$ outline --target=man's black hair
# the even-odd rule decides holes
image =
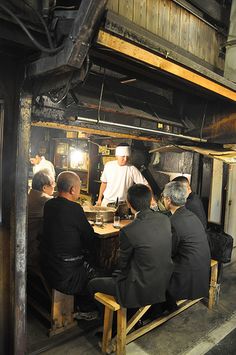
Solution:
[[[178,176],[176,177],[171,181],[176,181],[184,183],[189,183],[189,181],[187,177],[180,175],[182,176]]]
[[[32,189],[39,191],[43,191],[43,186],[51,186],[52,181],[51,180],[50,176],[46,173],[48,172],[40,171],[33,176],[32,185]]]
[[[128,189],[127,195],[127,199],[130,204],[134,210],[139,211],[141,211],[150,208],[150,206],[152,195],[150,190],[146,185],[140,184],[135,184]]]

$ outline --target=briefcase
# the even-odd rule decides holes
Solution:
[[[231,261],[231,257],[233,246],[233,240],[232,236],[222,231],[211,229],[207,231],[208,239],[209,244],[211,253],[211,258],[221,263],[227,263]]]

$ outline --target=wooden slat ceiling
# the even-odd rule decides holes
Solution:
[[[139,61],[154,68],[162,71],[172,75],[177,78],[186,80],[188,82],[194,85],[196,85],[235,102],[236,100],[236,91],[230,89],[192,71],[183,67],[145,49],[141,48],[136,45],[102,30],[100,30],[97,39],[97,43],[119,54],[127,57],[132,60]]]

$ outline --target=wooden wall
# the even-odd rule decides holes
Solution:
[[[219,57],[219,46],[226,40],[223,36],[219,34],[211,27],[192,14],[175,3],[171,0],[108,0],[108,8],[122,16],[123,16],[153,33],[163,38],[188,51],[198,57],[216,67],[223,70],[224,66],[224,60]]]

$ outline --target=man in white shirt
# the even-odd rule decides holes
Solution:
[[[37,153],[34,158],[31,158],[30,161],[34,166],[33,167],[33,172],[34,176],[37,172],[44,170],[42,171],[47,171],[48,174],[54,179],[55,179],[55,170],[53,164],[49,161],[45,159],[45,157]]]
[[[101,177],[101,183],[97,205],[107,206],[108,203],[112,203],[116,202],[117,198],[121,201],[126,201],[127,194],[128,188],[134,184],[141,184],[148,185],[147,181],[136,167],[128,164],[130,153],[130,149],[129,145],[124,143],[117,146],[115,153],[117,160],[111,161],[105,164],[104,170]]]

